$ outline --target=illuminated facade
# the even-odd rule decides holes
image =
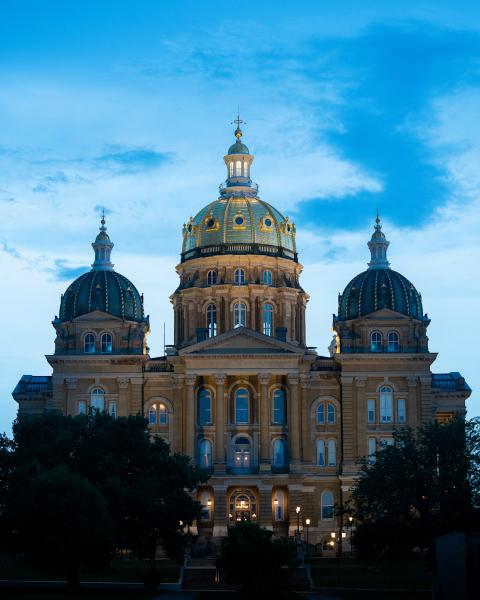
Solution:
[[[333,509],[344,502],[358,472],[357,458],[368,455],[373,462],[375,451],[392,440],[392,429],[406,425],[414,427],[436,418],[445,419],[458,411],[463,412],[470,390],[459,373],[432,374],[431,366],[437,355],[429,351],[426,332],[430,320],[423,312],[421,295],[407,279],[391,269],[387,260],[388,244],[378,218],[369,245],[371,257],[367,270],[353,278],[339,297],[338,313],[333,320],[334,337],[329,356],[319,356],[307,343],[305,316],[308,296],[299,283],[302,269],[297,256],[295,224],[258,196],[258,186],[249,178],[253,160],[238,126],[235,141],[226,154],[227,177],[218,197],[184,225],[181,261],[177,267],[179,285],[171,297],[174,313],[174,343],[161,358],[150,358],[146,342],[150,321],[144,314],[142,298],[132,283],[114,270],[110,258],[113,246],[103,221],[94,244],[95,260],[90,271],[73,282],[62,297],[59,316],[52,322],[56,332],[55,353],[46,357],[53,370],[52,376],[23,376],[13,393],[21,414],[56,409],[66,414],[86,413],[91,407],[108,411],[113,417],[141,413],[147,417],[153,434],[166,438],[173,451],[187,453],[198,465],[211,471],[209,482],[196,492],[205,509],[197,529],[205,537],[224,535],[228,526],[245,519],[255,520],[281,535],[293,535],[297,527],[297,506],[301,528],[309,518],[311,543],[328,542],[331,531],[341,527]]]

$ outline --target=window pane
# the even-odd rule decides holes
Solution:
[[[332,404],[328,404],[327,411],[327,415],[328,423],[331,424],[335,423],[335,409],[333,405]]]
[[[157,422],[157,414],[156,405],[154,405],[150,408],[149,413],[149,424],[151,425],[155,425]]]
[[[371,351],[374,352],[378,352],[382,351],[382,336],[380,332],[373,332],[371,335]]]
[[[234,275],[234,284],[239,285],[244,284],[245,282],[245,272],[244,270],[239,268],[235,270]]]
[[[397,332],[390,332],[388,336],[388,351],[391,352],[398,352],[400,347],[399,340],[399,336]]]
[[[331,466],[335,466],[336,464],[336,445],[335,440],[329,440],[328,443],[328,465]]]
[[[376,445],[376,441],[375,438],[369,438],[368,441],[368,460],[369,464],[374,464],[375,460]]]
[[[211,270],[211,271],[208,272],[207,277],[207,284],[210,285],[214,285],[216,282],[216,272]]]
[[[281,467],[285,466],[285,446],[283,440],[276,439],[274,443],[273,453],[274,455],[273,459],[273,463],[275,467]]]
[[[95,351],[95,338],[93,334],[86,334],[84,340],[84,352],[87,353],[94,353]]]
[[[215,336],[217,332],[217,313],[215,304],[210,304],[207,308],[207,326],[209,337]]]
[[[403,424],[406,420],[406,404],[404,399],[399,399],[398,402],[398,421]]]
[[[108,333],[103,333],[101,337],[101,352],[104,353],[111,353],[112,351],[112,336]]]
[[[267,270],[266,269],[263,273],[263,283],[266,285],[271,285],[272,283],[272,275],[271,271]]]
[[[286,422],[285,397],[285,393],[283,389],[278,389],[274,391],[273,402],[273,424],[283,424]]]
[[[325,422],[325,415],[324,404],[320,404],[317,409],[317,423],[320,424],[324,424]]]
[[[264,304],[263,309],[263,331],[264,335],[273,336],[273,306],[270,304]]]
[[[241,161],[236,161],[235,166],[235,175],[237,176],[241,176],[242,174],[242,165]]]
[[[393,393],[391,389],[387,387],[382,387],[380,391],[380,419],[382,423],[392,422],[393,418]]]
[[[234,306],[234,327],[239,326],[246,326],[246,306],[244,303],[240,303],[240,309],[237,301]]]
[[[199,450],[200,466],[206,468],[211,467],[212,463],[212,447],[210,441],[206,440],[201,440]]]
[[[202,389],[199,393],[199,408],[198,412],[199,416],[199,424],[202,425],[211,424],[211,396],[210,391],[206,389]]]
[[[325,466],[325,444],[323,440],[318,440],[317,443],[317,464],[320,466]]]
[[[98,388],[95,388],[91,393],[91,397],[90,404],[93,409],[96,409],[101,411],[104,410],[104,395],[105,397],[104,391]]]
[[[249,422],[249,395],[247,390],[243,388],[236,390],[235,397],[235,420],[237,424],[245,424]]]
[[[368,423],[375,423],[375,400],[373,399],[369,399],[368,402],[368,416],[367,414],[368,419]]]
[[[168,415],[166,406],[163,404],[159,404],[158,411],[158,421],[160,425],[166,425],[168,422]]]
[[[78,404],[78,414],[86,414],[87,410],[87,406],[85,401],[79,401]]]
[[[322,519],[333,519],[333,510],[334,504],[333,499],[333,495],[330,491],[326,491],[322,493],[321,500],[322,515]]]
[[[116,405],[116,401],[110,401],[109,404],[109,413],[111,417],[116,418],[117,412]]]

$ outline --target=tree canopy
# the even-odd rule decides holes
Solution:
[[[466,421],[459,417],[445,424],[429,423],[415,431],[407,427],[394,433],[394,444],[385,447],[377,453],[374,465],[363,462],[362,473],[353,490],[350,510],[354,513],[356,528],[353,537],[353,544],[359,556],[367,560],[384,560],[393,561],[405,558],[415,549],[433,551],[436,536],[449,532],[477,528],[480,524],[480,420]]]

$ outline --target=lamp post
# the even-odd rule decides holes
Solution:
[[[307,561],[308,563],[309,551],[309,527],[311,522],[310,518],[306,518],[305,522],[306,528],[306,553]]]

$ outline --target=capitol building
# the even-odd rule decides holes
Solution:
[[[104,220],[92,245],[95,254],[92,269],[72,282],[61,297],[59,312],[52,322],[56,333],[54,353],[47,356],[52,375],[23,375],[13,393],[21,415],[55,409],[67,415],[87,413],[92,409],[104,410],[114,417],[141,414],[147,417],[152,434],[166,439],[173,452],[185,453],[211,476],[195,493],[205,509],[195,527],[205,539],[225,536],[227,527],[244,520],[256,521],[279,536],[292,535],[308,522],[311,543],[324,543],[343,525],[336,509],[344,504],[360,470],[358,460],[363,456],[373,463],[376,451],[393,441],[393,431],[404,426],[416,427],[431,420],[448,420],[455,412],[463,412],[471,390],[458,372],[435,374],[431,369],[437,354],[430,351],[427,334],[430,321],[424,311],[421,294],[407,278],[391,268],[387,255],[389,244],[377,216],[368,246],[370,257],[367,269],[353,277],[339,296],[337,314],[333,316],[334,339],[327,357],[307,345],[306,314],[309,297],[301,282],[302,267],[296,248],[296,224],[259,196],[258,186],[251,179],[253,156],[243,141],[239,119],[234,141],[224,158],[227,174],[218,196],[184,224],[177,286],[170,298],[174,313],[174,343],[166,348],[165,356],[151,357],[148,351],[149,317],[144,314],[144,299],[131,281],[118,272],[111,261],[113,245]]]

